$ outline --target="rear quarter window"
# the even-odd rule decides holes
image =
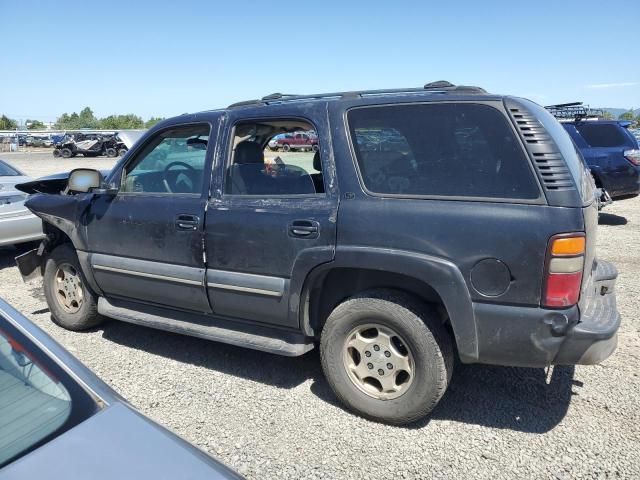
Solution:
[[[434,103],[429,104],[391,105],[368,107],[361,107],[350,110],[347,115],[350,134],[362,180],[366,189],[371,193],[387,195],[429,196],[536,200],[541,194],[529,162],[506,118],[500,111],[487,105],[467,103]]]
[[[620,129],[624,128],[613,124],[597,124],[579,124],[575,126],[577,130],[589,146],[594,147],[619,147],[626,146],[629,140],[623,131]]]

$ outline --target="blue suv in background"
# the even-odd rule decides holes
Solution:
[[[613,121],[598,120],[592,121],[563,122],[564,127],[570,135],[581,152],[594,177],[597,186],[605,189],[614,200],[618,200],[637,196],[640,192],[640,153],[637,140],[628,129],[632,122],[624,121]]]
[[[546,107],[560,121],[582,154],[593,175],[597,187],[605,189],[612,199],[617,200],[635,197],[640,193],[640,152],[637,139],[628,129],[634,123],[629,121],[605,120],[593,117],[594,112],[578,103]]]

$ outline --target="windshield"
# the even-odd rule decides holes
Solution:
[[[0,176],[20,176],[23,174],[17,170],[10,166],[6,163],[0,160]]]
[[[0,310],[0,467],[21,456],[87,418],[96,411],[95,403],[61,368],[42,352],[27,338],[1,315]]]

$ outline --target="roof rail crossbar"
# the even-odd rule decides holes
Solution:
[[[601,109],[593,109],[588,105],[584,105],[583,102],[572,102],[568,103],[544,106],[554,117],[560,120],[572,120],[579,121],[588,118],[600,118],[604,116],[604,111]]]
[[[408,88],[386,89],[354,91],[325,93],[319,94],[301,95],[274,93],[258,99],[238,102],[230,105],[229,108],[253,105],[264,105],[274,103],[309,100],[340,98],[344,99],[371,96],[411,93],[416,93],[428,91],[431,93],[442,93],[485,94],[485,90],[479,87],[469,86],[456,86],[444,80],[425,84],[422,88]]]

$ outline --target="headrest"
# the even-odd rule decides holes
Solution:
[[[313,158],[313,168],[318,171],[322,171],[321,161],[320,156],[320,152],[318,151],[316,151]]]
[[[264,164],[264,153],[262,148],[257,143],[245,140],[237,145],[235,151],[234,164]]]

